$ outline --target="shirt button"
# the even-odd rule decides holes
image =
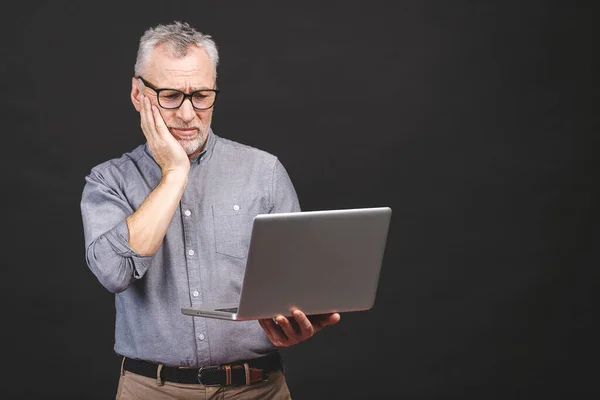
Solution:
[[[236,205],[233,206],[233,208],[236,212],[237,211],[240,209],[240,206],[236,204]]]
[[[200,341],[201,339],[201,341],[205,339],[205,335],[203,334],[199,334],[198,337]]]
[[[192,256],[196,253],[192,250],[189,250],[188,253],[191,257]]]
[[[184,213],[186,217],[187,216],[190,216],[191,215],[191,211],[187,210],[186,209]]]
[[[195,289],[192,293],[193,297],[197,297],[199,296],[199,292],[196,290]]]

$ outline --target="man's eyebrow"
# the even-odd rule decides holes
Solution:
[[[192,86],[191,91],[210,90],[213,90],[213,88],[211,87],[202,86],[198,87],[193,87]]]
[[[186,91],[186,88],[178,85],[173,85],[169,87],[164,86],[159,88],[160,89],[173,89],[186,93],[191,93],[196,91],[205,90],[214,90],[214,88],[209,86],[201,85],[203,86],[189,86],[189,91]]]

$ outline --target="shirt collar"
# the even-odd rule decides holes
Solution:
[[[196,156],[192,159],[190,161],[191,164],[199,164],[202,159],[207,155],[211,153],[215,143],[215,135],[211,128],[209,128],[208,137],[205,145],[203,150]]]

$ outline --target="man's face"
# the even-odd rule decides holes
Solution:
[[[197,46],[189,46],[187,55],[183,58],[174,58],[164,46],[160,46],[154,50],[148,63],[141,76],[147,81],[159,89],[167,88],[180,90],[185,93],[190,93],[197,90],[215,88],[215,80],[213,66],[206,52]],[[171,133],[178,141],[191,159],[201,152],[207,140],[212,117],[213,108],[206,110],[195,110],[188,97],[178,109],[165,109],[159,106],[155,90],[142,86],[143,93],[159,110],[166,125]],[[136,110],[140,111],[141,107],[139,99],[140,91],[139,80],[134,78],[132,82],[132,91],[131,96]]]

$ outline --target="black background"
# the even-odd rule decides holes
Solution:
[[[367,312],[343,314],[341,322],[300,345],[284,350],[293,399],[364,398],[454,399],[598,398],[599,239],[598,82],[598,2],[478,2],[474,1],[318,2],[99,2],[57,1],[44,3],[21,2],[2,12],[1,101],[4,225],[1,284],[3,367],[2,399],[110,399],[115,393],[120,361],[113,352],[114,297],[100,285],[86,266],[79,203],[85,176],[96,163],[118,156],[143,142],[138,117],[128,97],[139,36],[152,24],[182,20],[213,36],[220,50],[219,85],[222,91],[214,112],[213,128],[217,134],[278,154],[295,184],[303,210],[381,206],[392,206],[393,216],[375,307]]]

